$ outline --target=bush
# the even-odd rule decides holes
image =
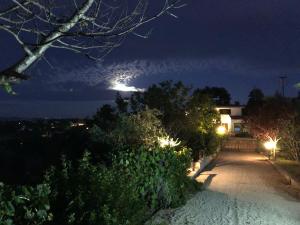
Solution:
[[[30,186],[20,186],[16,187],[5,185],[1,183],[0,186],[0,225],[14,225],[12,224],[21,225],[40,225],[52,219],[52,214],[48,211],[50,210],[49,199],[50,189],[47,184],[41,184],[34,187]]]
[[[188,179],[186,175],[187,169],[190,165],[191,159],[189,150],[183,147],[179,152],[172,148],[163,149],[158,147],[150,150],[142,147],[136,151],[138,152],[128,152],[122,153],[114,166],[117,170],[122,171],[124,175],[128,176],[126,180],[130,180],[133,189],[135,189],[147,204],[147,207],[153,211],[162,208],[174,207],[180,204],[184,201],[185,191]]]
[[[51,204],[54,216],[53,224],[77,224],[92,225],[101,224],[106,225],[123,224],[127,224],[128,218],[139,215],[139,211],[142,211],[141,204],[138,199],[136,193],[125,186],[126,182],[117,170],[108,169],[100,165],[93,165],[90,161],[90,156],[87,152],[79,163],[77,168],[68,161],[63,158],[61,168],[54,168],[47,174],[46,179],[53,190],[51,197]]]
[[[280,137],[283,139],[279,142],[283,150],[284,148],[284,153],[289,157],[284,157],[290,159],[297,161],[300,161],[300,116],[297,117],[291,120],[287,120],[281,121],[280,133]]]
[[[118,122],[114,126],[114,128],[109,131],[105,131],[100,127],[96,125],[93,126],[90,132],[91,140],[91,150],[93,154],[98,161],[104,162],[110,165],[112,156],[113,155],[125,149],[135,149],[141,146],[154,147],[158,143],[158,138],[166,136],[166,133],[162,126],[161,121],[158,119],[159,113],[157,110],[152,110],[146,109],[146,110],[139,112],[135,114],[127,115],[122,115],[118,118]]]
[[[154,146],[157,142],[158,137],[165,136],[166,134],[163,128],[160,120],[158,119],[159,113],[157,110],[152,110],[146,109],[146,110],[139,112],[136,114],[132,114],[128,116],[124,115],[120,117],[116,127],[109,135],[110,139],[113,141],[114,145],[121,146],[128,146],[132,148],[140,147],[141,145],[150,146],[148,147]]]
[[[200,145],[203,150],[204,155],[211,155],[217,152],[220,146],[220,138],[213,132],[209,132],[209,133],[201,135],[201,145]]]
[[[220,146],[220,139],[212,130],[211,132],[205,133],[191,133],[188,146],[192,148],[192,153],[193,161],[195,162],[199,160],[202,156],[207,155],[205,156],[211,155],[215,153],[219,150]]]
[[[96,224],[109,225],[134,225],[142,224],[151,214],[159,209],[178,205],[184,202],[186,191],[190,181],[186,175],[187,169],[190,165],[190,157],[189,150],[185,148],[178,149],[170,148],[163,149],[158,147],[151,149],[144,147],[140,147],[139,149],[122,152],[113,159],[112,167],[107,168],[100,165],[91,163],[90,156],[87,152],[79,163],[77,168],[65,159],[63,159],[61,168],[54,168],[47,174],[46,179],[53,190],[51,196],[51,201],[54,217],[53,224],[70,224],[75,225],[79,224],[92,225]]]

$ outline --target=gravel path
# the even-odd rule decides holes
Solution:
[[[292,195],[298,193],[285,184],[285,181],[269,163],[260,155],[255,153],[222,152],[218,158],[215,167],[211,170],[206,171],[196,179],[205,180],[205,190],[196,194],[193,198],[188,201],[186,205],[176,210],[173,215],[171,221],[171,225],[300,225],[300,202]]]

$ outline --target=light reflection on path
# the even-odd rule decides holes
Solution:
[[[211,170],[206,171],[198,177],[199,182],[206,180],[206,189],[196,195],[188,201],[186,205],[176,210],[172,219],[172,225],[180,225],[184,224],[193,225],[260,225],[300,225],[300,202],[295,198],[288,194],[288,192],[293,192],[289,186],[285,185],[285,181],[263,157],[256,153],[252,153],[222,152],[216,162],[215,167]]]

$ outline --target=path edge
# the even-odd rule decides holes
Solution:
[[[273,167],[277,172],[285,178],[289,185],[295,188],[300,189],[300,182],[295,180],[292,175],[280,166],[275,163],[275,162],[271,160],[262,153],[261,153],[266,159]]]

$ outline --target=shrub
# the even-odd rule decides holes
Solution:
[[[54,216],[53,224],[79,224],[92,225],[101,224],[106,225],[123,224],[127,224],[128,218],[138,215],[142,209],[138,199],[134,191],[125,186],[126,182],[117,170],[108,169],[100,165],[95,165],[91,163],[89,153],[85,153],[83,157],[79,162],[78,167],[63,158],[61,167],[53,168],[47,174],[46,179],[53,190],[51,197],[51,204]]]
[[[106,163],[111,164],[111,157],[118,152],[125,149],[134,149],[138,148],[143,145],[144,146],[152,147],[156,145],[159,137],[167,136],[165,131],[159,119],[158,120],[159,112],[156,110],[152,110],[146,109],[146,110],[139,112],[135,114],[127,115],[121,115],[118,120],[118,122],[111,131],[106,131],[102,129],[96,125],[93,126],[90,132],[91,140],[91,150],[96,159],[101,159],[97,161],[103,161]]]
[[[282,137],[282,139],[280,142],[281,147],[283,148],[288,157],[287,158],[298,161],[300,161],[300,117],[291,120],[287,120],[281,121],[280,133],[280,137]]]
[[[157,142],[157,138],[162,136],[166,134],[163,128],[160,120],[158,119],[159,113],[157,110],[152,110],[146,109],[146,110],[139,112],[136,114],[132,114],[128,116],[124,115],[120,117],[118,123],[116,127],[109,135],[113,141],[115,145],[122,146],[129,146],[132,148],[138,147],[142,145],[149,146],[149,147],[154,146]]]
[[[52,219],[52,215],[49,210],[50,210],[49,200],[50,188],[47,184],[41,184],[34,187],[32,186],[19,186],[17,187],[5,185],[2,182],[0,185],[0,225],[14,225],[12,224],[21,225],[40,225]]]
[[[111,225],[136,225],[141,224],[154,212],[159,209],[178,205],[184,202],[186,189],[190,181],[185,174],[190,164],[190,157],[189,150],[185,148],[176,149],[172,148],[163,149],[158,147],[151,149],[147,147],[141,147],[137,149],[121,152],[118,156],[114,157],[111,167],[108,168],[100,165],[91,163],[89,153],[85,154],[76,167],[63,158],[61,168],[54,168],[47,174],[46,179],[52,189],[51,202],[53,209],[54,219],[53,224],[70,224],[75,225],[79,224],[92,225],[96,224]]]
[[[185,190],[188,179],[186,175],[187,168],[190,166],[191,159],[189,150],[185,148],[181,148],[181,150],[177,151],[173,148],[168,148],[164,149],[157,147],[150,150],[141,146],[136,152],[125,152],[120,155],[114,166],[117,170],[122,171],[124,175],[128,176],[126,180],[130,180],[132,187],[139,193],[140,197],[144,199],[147,204],[147,207],[154,211],[160,208],[166,208],[172,206],[176,206],[180,204],[184,201]]]

